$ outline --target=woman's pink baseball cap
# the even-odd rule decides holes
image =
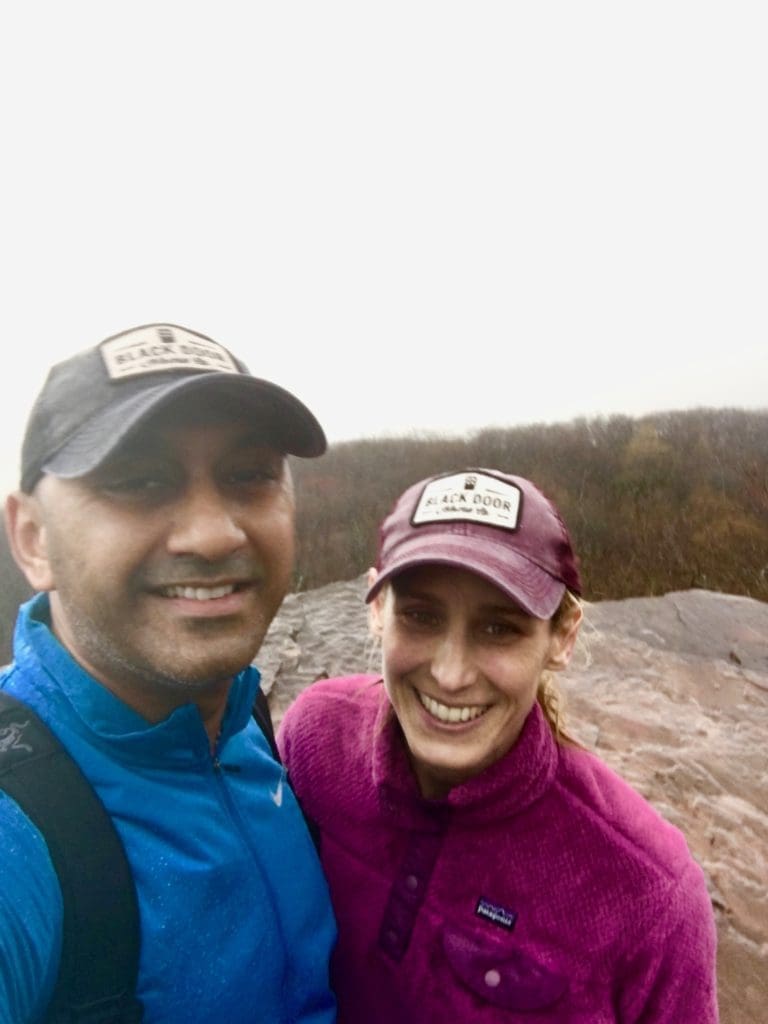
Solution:
[[[581,595],[581,580],[569,533],[555,505],[528,479],[492,470],[478,468],[432,477],[410,486],[401,496],[380,527],[377,579],[367,592],[366,601],[370,602],[388,580],[408,569],[428,565],[444,565],[470,570],[493,584],[534,617],[548,620],[555,612],[567,589]]]

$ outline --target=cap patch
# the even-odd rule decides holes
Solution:
[[[448,521],[477,522],[514,531],[518,524],[522,493],[520,487],[479,471],[451,475],[431,481],[422,492],[412,518],[412,524],[417,525]]]
[[[110,379],[118,380],[142,374],[163,373],[174,370],[208,371],[241,373],[229,352],[213,340],[176,326],[150,326],[131,331],[102,343],[100,350]]]

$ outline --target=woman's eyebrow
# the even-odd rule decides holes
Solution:
[[[479,609],[483,614],[504,615],[509,617],[527,619],[531,617],[521,608],[513,603],[490,603],[486,604],[482,604]]]
[[[392,587],[395,597],[400,598],[416,599],[438,603],[442,603],[441,599],[436,595],[428,590],[420,589],[418,585],[412,585],[405,582],[393,583]]]

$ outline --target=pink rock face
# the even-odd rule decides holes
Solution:
[[[719,930],[718,972],[722,1024],[751,1024],[765,1019],[768,992],[768,603],[705,591],[685,591],[658,597],[599,603],[588,608],[583,647],[562,682],[570,731],[587,747],[594,750],[686,835],[690,848],[706,873]],[[258,660],[271,696],[276,722],[299,691],[318,677],[378,669],[378,655],[367,634],[364,577],[287,598]],[[478,964],[472,976],[489,992],[502,989],[502,976],[485,975],[499,966]]]

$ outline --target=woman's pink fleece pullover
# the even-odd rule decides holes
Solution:
[[[558,746],[537,705],[533,709],[513,750],[479,776],[453,789],[445,800],[428,801],[420,797],[388,699],[378,677],[358,676],[315,683],[288,709],[278,737],[291,782],[321,834],[321,854],[338,920],[339,940],[331,969],[342,1024],[491,1024],[495,1022],[586,1024],[710,1024],[716,1020],[714,921],[703,874],[690,855],[683,836],[595,756],[583,750]]]

